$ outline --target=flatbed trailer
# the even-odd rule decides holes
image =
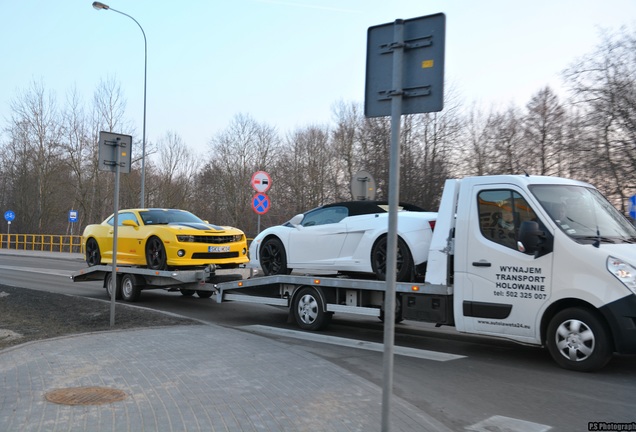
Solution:
[[[182,270],[154,270],[146,268],[127,266],[116,266],[116,298],[132,302],[138,300],[143,289],[164,289],[172,291],[180,291],[183,295],[190,296],[195,293],[202,298],[209,298],[214,294],[215,288],[213,282],[216,276],[214,265],[201,268]],[[75,282],[102,280],[109,296],[111,295],[113,266],[109,265],[98,265],[86,268],[72,274],[71,279]]]
[[[273,275],[225,282],[214,284],[216,303],[231,301],[264,304],[285,307],[301,328],[309,330],[318,330],[327,326],[331,320],[332,315],[337,312],[377,317],[383,319],[384,296],[387,282],[373,279],[352,279],[347,277],[294,275]],[[424,283],[396,283],[396,321],[407,319],[432,322],[442,325],[453,325],[452,300],[452,286]]]

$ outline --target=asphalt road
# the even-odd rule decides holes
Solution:
[[[617,356],[604,370],[590,374],[572,372],[558,368],[545,350],[500,340],[459,334],[453,328],[436,328],[430,324],[407,322],[396,325],[393,377],[395,393],[456,430],[563,431],[585,431],[592,427],[626,423],[636,428],[636,365],[636,356]],[[229,302],[218,304],[212,299],[182,296],[179,292],[142,291],[139,306],[176,313],[220,325],[238,328],[302,347],[381,386],[383,375],[382,340],[383,325],[375,319],[336,314],[329,328],[321,332],[301,332],[294,323],[288,322],[287,311],[270,306]],[[81,259],[17,256],[0,250],[0,283],[8,285],[108,300],[100,282],[72,283],[69,277],[71,273],[86,266]]]

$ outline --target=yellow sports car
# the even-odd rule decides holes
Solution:
[[[217,226],[206,222],[189,212],[176,209],[130,209],[118,211],[117,264],[141,266],[156,270],[163,270],[214,264],[222,268],[234,268],[248,261],[246,237],[242,231],[236,228],[225,226]],[[86,261],[89,266],[112,264],[113,254],[114,214],[100,224],[88,225],[82,234],[85,245]]]

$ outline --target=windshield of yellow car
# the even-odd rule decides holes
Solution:
[[[158,209],[156,210],[153,209],[140,212],[140,215],[145,225],[162,225],[176,223],[205,223],[205,222],[193,214],[185,211],[177,210],[168,210]]]

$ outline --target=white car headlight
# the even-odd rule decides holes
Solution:
[[[609,256],[607,260],[607,267],[609,271],[631,291],[636,295],[636,268],[620,259],[610,256]]]

